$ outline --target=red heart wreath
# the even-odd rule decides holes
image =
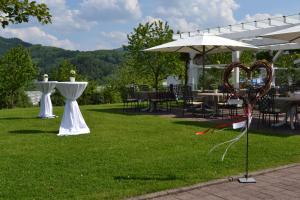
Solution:
[[[231,63],[230,65],[226,66],[224,73],[224,86],[227,91],[233,94],[233,95],[246,101],[245,103],[253,105],[262,97],[267,94],[270,88],[272,80],[272,70],[271,65],[264,61],[257,61],[249,68],[248,68],[242,64],[237,62]],[[250,77],[251,73],[258,69],[265,69],[266,71],[266,75],[263,86],[259,87],[252,91],[250,91],[255,93],[253,94],[244,94],[240,93],[240,91],[236,89],[230,84],[229,79],[231,73],[234,68],[238,68],[242,70],[247,74],[248,78]]]

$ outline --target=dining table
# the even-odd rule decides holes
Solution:
[[[224,97],[224,94],[219,92],[198,92],[196,93],[195,94],[195,99],[201,100],[202,101],[208,106],[212,107],[215,115],[218,115],[217,103],[221,100],[219,99]]]
[[[55,116],[53,113],[53,109],[51,99],[51,93],[54,89],[57,83],[57,81],[39,81],[35,83],[38,90],[42,93],[40,101],[40,111],[38,116],[41,118],[54,118]]]
[[[293,131],[295,128],[295,121],[299,121],[298,117],[297,108],[299,105],[300,107],[300,94],[291,94],[290,96],[286,97],[276,97],[275,100],[275,104],[280,110],[282,112],[286,113],[285,117],[283,121],[272,125],[274,126],[272,127],[278,127],[283,125],[287,123],[289,118],[290,120],[289,126]]]
[[[88,82],[58,82],[56,86],[56,87],[59,91],[66,99],[65,107],[64,108],[64,112],[60,126],[58,136],[68,136],[73,135],[86,134],[90,133],[90,130],[85,121],[79,108],[79,106],[76,100],[80,97],[86,88],[88,84]]]
[[[141,100],[147,100],[149,103],[147,108],[146,109],[142,109],[144,110],[142,111],[155,112],[159,111],[158,104],[164,102],[168,101],[170,98],[170,92],[166,91],[140,91],[138,94]],[[175,97],[174,98],[175,100]]]

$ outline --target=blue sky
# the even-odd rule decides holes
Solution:
[[[36,0],[39,2],[43,2],[48,5],[53,16],[53,23],[49,25],[41,25],[34,20],[29,23],[9,26],[0,32],[0,35],[6,37],[17,37],[25,41],[33,43],[59,47],[74,50],[86,50],[109,49],[118,48],[127,43],[126,35],[132,31],[138,24],[159,19],[169,22],[170,26],[176,31],[195,31],[195,30],[238,23],[242,21],[252,21],[256,19],[262,19],[274,16],[296,14],[300,12],[300,0]]]

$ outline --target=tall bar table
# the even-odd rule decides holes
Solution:
[[[63,117],[61,123],[58,136],[66,136],[73,135],[86,134],[90,133],[90,130],[86,124],[84,119],[80,111],[78,104],[76,100],[77,99],[81,96],[87,86],[88,82],[58,82],[56,86],[57,88],[60,92],[66,99],[66,100]]]
[[[51,97],[51,91],[55,88],[57,81],[46,81],[48,82],[42,81],[38,81],[40,82],[36,82],[36,87],[37,85],[38,90],[42,92],[42,94],[40,102],[40,108],[39,117],[42,118],[54,118],[55,116],[53,113],[52,103],[51,100],[50,95]]]

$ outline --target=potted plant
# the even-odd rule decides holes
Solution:
[[[43,80],[44,82],[48,82],[48,74],[44,74],[43,76]]]
[[[75,70],[70,70],[70,82],[75,82],[75,78],[76,72]]]

